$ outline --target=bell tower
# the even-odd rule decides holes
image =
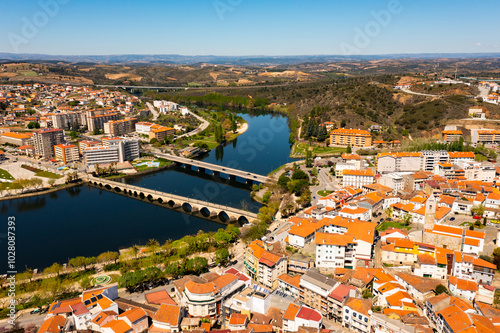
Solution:
[[[426,203],[425,212],[425,219],[424,230],[426,229],[430,229],[434,228],[437,203],[436,199],[432,193],[431,196],[427,199]]]

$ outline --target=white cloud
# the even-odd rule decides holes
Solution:
[[[482,43],[478,42],[477,44],[476,42],[476,46],[482,46]]]

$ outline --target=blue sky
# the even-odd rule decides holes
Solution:
[[[495,27],[498,20],[499,1],[484,0],[479,4],[469,0],[442,1],[418,0],[286,0],[157,0],[132,1],[128,0],[38,0],[9,1],[3,0],[0,18],[0,52],[57,54],[66,55],[147,54],[218,55],[295,55],[415,53],[500,52],[500,35]]]

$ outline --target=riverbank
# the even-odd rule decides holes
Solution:
[[[18,199],[32,197],[42,195],[44,195],[56,192],[77,186],[81,185],[85,182],[81,181],[80,181],[78,182],[68,184],[60,185],[53,188],[42,189],[38,191],[28,193],[4,196],[0,197],[0,201],[4,201]]]

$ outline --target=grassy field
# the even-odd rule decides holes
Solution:
[[[315,155],[324,155],[322,156],[341,154],[346,152],[346,148],[336,147],[325,147],[311,146],[305,143],[295,143],[292,149],[291,155],[292,155],[296,157],[298,156],[305,157],[306,155],[307,150],[311,147],[313,148],[312,152],[314,156]]]
[[[47,171],[42,171],[40,172],[35,174],[36,176],[41,177],[53,179],[59,179],[63,177],[63,176]]]
[[[412,228],[409,226],[405,226],[404,222],[390,221],[386,221],[378,225],[377,230],[380,231],[384,231],[391,227],[401,229],[405,229],[409,230]]]
[[[321,190],[317,192],[318,195],[322,197],[324,197],[332,193],[334,191],[328,191],[330,190],[324,191],[325,190]]]
[[[157,159],[152,162],[160,162],[159,167],[163,167],[172,164],[172,162],[170,161],[165,160],[161,159]],[[137,171],[143,171],[151,169],[155,169],[153,168],[151,168],[146,165],[142,165],[140,166],[136,166]],[[149,160],[142,160],[137,163],[138,164],[139,164],[143,162],[149,162]]]
[[[3,179],[10,180],[14,180],[14,177],[7,171],[3,169],[0,169],[0,178]]]
[[[487,161],[488,159],[487,157],[481,154],[475,154],[475,160],[480,162]]]
[[[39,75],[35,72],[31,70],[20,70],[17,72],[25,76],[34,77]]]

